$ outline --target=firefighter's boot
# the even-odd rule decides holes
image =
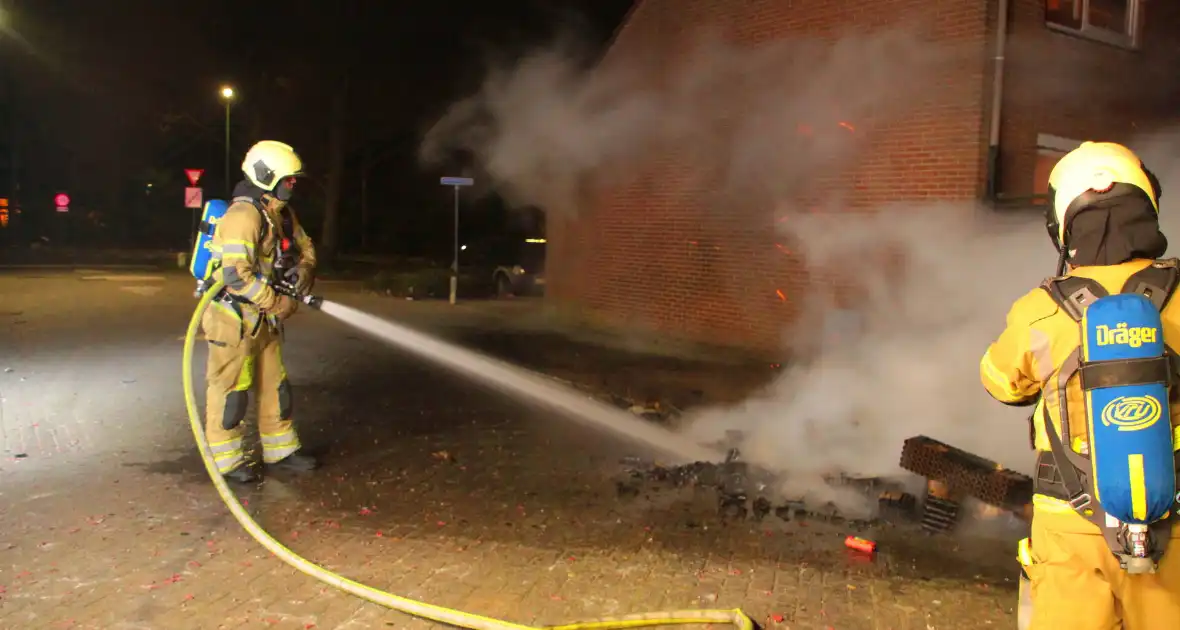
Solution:
[[[261,479],[261,475],[251,466],[247,464],[243,464],[221,475],[228,481],[239,484],[245,484],[256,483]]]
[[[268,465],[273,468],[281,470],[287,470],[301,472],[308,472],[316,469],[319,465],[318,460],[313,456],[305,454],[301,452],[296,452]]]

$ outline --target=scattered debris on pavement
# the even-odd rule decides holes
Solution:
[[[953,529],[959,520],[963,500],[969,496],[997,509],[1000,514],[1005,511],[1020,515],[1025,514],[1033,493],[1033,480],[1029,477],[1006,468],[997,463],[925,436],[916,436],[905,441],[899,464],[901,468],[928,479],[922,517],[922,528],[931,533],[945,532]]]
[[[740,460],[741,432],[730,431],[723,442],[716,445],[727,453],[723,462],[697,462],[675,466],[668,466],[634,457],[627,457],[620,462],[624,467],[624,477],[616,481],[618,498],[634,498],[655,485],[676,488],[712,488],[717,492],[718,512],[726,520],[762,520],[771,514],[785,521],[809,517],[835,522],[845,522],[854,529],[884,522],[895,524],[920,520],[923,529],[932,534],[947,532],[954,528],[961,518],[961,501],[970,496],[990,506],[988,513],[1020,515],[1031,498],[1031,479],[988,460],[923,436],[918,436],[905,442],[901,459],[901,468],[927,478],[927,491],[922,499],[885,480],[843,477],[828,479],[828,483],[854,488],[877,500],[877,513],[872,520],[844,519],[832,504],[818,508],[805,505],[802,499],[792,500],[774,496],[776,476]],[[857,539],[857,549],[872,554],[876,547],[875,542]]]
[[[644,485],[652,483],[675,488],[711,488],[717,492],[718,511],[725,520],[762,520],[771,514],[786,522],[806,516],[837,522],[847,521],[850,526],[869,526],[870,521],[846,519],[840,515],[834,505],[829,504],[818,509],[807,507],[802,499],[783,499],[775,496],[776,476],[740,460],[741,452],[735,445],[742,438],[738,432],[730,432],[722,446],[727,451],[724,462],[697,462],[676,466],[668,466],[634,457],[625,458],[620,462],[625,468],[624,479],[615,482],[620,499],[640,495]],[[829,481],[858,489],[869,496],[887,489],[894,495],[899,494],[896,489],[879,480],[842,477]]]
[[[858,551],[869,554],[873,554],[876,550],[876,542],[866,539],[850,535],[845,538],[845,546],[856,551]]]

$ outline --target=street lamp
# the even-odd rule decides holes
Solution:
[[[232,183],[230,179],[231,150],[230,141],[231,115],[231,105],[235,95],[234,89],[229,86],[223,86],[220,91],[220,95],[225,103],[225,161],[224,166],[225,184],[227,188],[227,195],[232,195]]]

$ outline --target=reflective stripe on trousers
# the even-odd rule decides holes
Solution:
[[[1031,624],[1033,604],[1031,593],[1031,582],[1022,569],[1019,579],[1018,598],[1017,621],[1017,630],[1029,630]]]
[[[263,459],[265,463],[272,464],[296,452],[300,447],[300,442],[294,429],[293,428],[277,433],[264,433],[259,436],[263,449]]]
[[[210,444],[210,449],[213,454],[217,467],[218,473],[225,474],[233,470],[243,463],[244,459],[244,453],[242,447],[242,437],[232,438],[232,439]]]

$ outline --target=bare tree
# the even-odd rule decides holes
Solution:
[[[355,49],[357,30],[362,22],[359,15],[360,3],[353,0],[337,3],[331,18],[327,40],[332,48],[340,54],[322,78],[328,86],[330,95],[328,172],[326,177],[324,213],[319,248],[325,261],[330,262],[339,251],[339,228],[349,136],[349,90],[357,59]]]
[[[329,160],[326,180],[325,205],[319,248],[325,261],[330,261],[338,251],[339,241],[339,220],[341,208],[347,139],[348,111],[348,82],[346,74],[332,92],[332,97],[329,127]]]

